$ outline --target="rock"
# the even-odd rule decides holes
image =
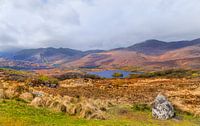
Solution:
[[[22,93],[19,97],[21,99],[27,102],[29,102],[33,100],[33,95],[31,93],[27,92],[26,93]]]
[[[41,97],[46,95],[42,92],[32,92],[33,95],[37,97]]]
[[[166,120],[171,118],[174,117],[175,114],[174,109],[172,105],[167,99],[166,97],[161,94],[159,94],[156,98],[153,104],[152,109],[152,116],[155,118],[163,120]]]
[[[0,99],[1,99],[5,98],[5,94],[3,89],[0,89]]]

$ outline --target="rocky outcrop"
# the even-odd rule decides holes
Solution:
[[[160,94],[159,94],[154,101],[152,108],[152,116],[155,118],[163,120],[166,120],[171,118],[174,117],[175,113],[174,109],[172,105],[167,99],[164,95]]]

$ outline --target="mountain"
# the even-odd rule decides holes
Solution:
[[[169,42],[165,42],[157,40],[153,40],[155,39],[151,40],[148,40],[144,42],[133,45],[129,47],[125,48],[125,50],[134,51],[145,54],[150,55],[160,55],[172,50],[174,50],[186,47],[200,44],[200,39],[196,39],[191,41],[181,41]]]
[[[28,61],[36,63],[49,63],[65,61],[70,61],[81,57],[85,54],[81,51],[67,48],[41,48],[37,49],[28,49],[22,50],[18,52],[17,52],[13,55],[13,59],[16,60],[24,61]]]
[[[107,68],[117,68],[126,66],[133,67],[156,68],[158,69],[163,68],[172,68],[176,67],[193,68],[200,68],[200,39],[197,39],[189,41],[181,41],[167,42],[151,39],[153,40],[149,40],[124,48],[118,48],[110,50],[104,51],[106,50],[93,50],[83,51],[66,48],[48,48],[28,49],[22,50],[13,54],[13,55],[1,53],[0,57],[5,60],[0,61],[5,66],[6,62],[12,61],[13,65],[15,61],[19,66],[19,63],[24,64],[29,64],[30,63],[43,65],[45,64],[52,65],[57,64],[64,67],[81,67],[92,68],[96,67]]]
[[[114,68],[127,66],[134,67],[155,68],[159,69],[162,68],[175,68],[180,67],[187,68],[200,68],[200,39],[194,39],[196,40],[188,41],[166,42],[161,41],[157,40],[148,40],[144,42],[125,48],[111,49],[113,50],[106,51],[99,53],[90,54],[79,59],[65,64],[63,64],[63,66],[80,67],[88,67],[92,66],[93,67]]]

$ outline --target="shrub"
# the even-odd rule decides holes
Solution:
[[[123,74],[119,72],[114,73],[112,76],[115,77],[123,77]]]
[[[4,73],[5,76],[4,79],[7,80],[15,81],[20,82],[25,82],[28,78],[29,77],[33,75],[32,73],[26,71],[16,70],[5,68],[0,68],[0,71]]]
[[[136,104],[132,106],[132,110],[135,111],[150,111],[151,109],[151,107],[149,105],[145,104]]]
[[[65,73],[60,75],[57,75],[53,76],[59,80],[73,79],[82,78],[98,79],[100,79],[102,78],[96,75],[88,74],[84,73],[72,72],[67,72],[69,73]]]
[[[171,69],[162,71],[149,72],[141,74],[133,74],[132,73],[131,78],[145,78],[160,77],[175,78],[191,77],[199,77],[199,75],[198,71],[187,70],[181,69]]]
[[[42,75],[36,77],[30,78],[27,80],[27,84],[30,86],[45,86],[54,88],[58,86],[58,80],[55,78]]]

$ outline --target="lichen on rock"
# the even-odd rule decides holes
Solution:
[[[152,108],[152,116],[155,118],[163,120],[166,120],[171,118],[174,117],[175,113],[174,108],[170,102],[169,102],[165,96],[160,93],[156,98],[154,101]]]

